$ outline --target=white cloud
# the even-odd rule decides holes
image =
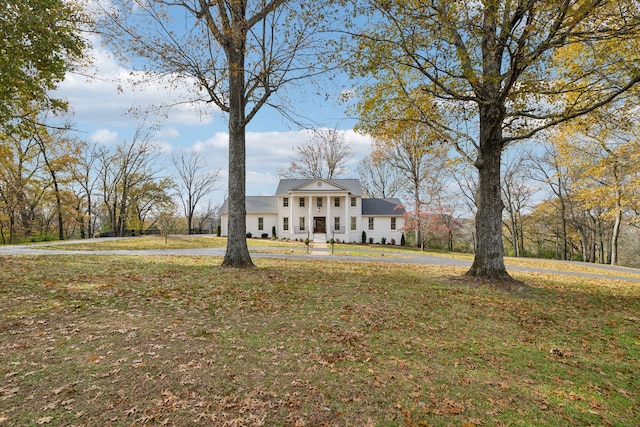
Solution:
[[[362,134],[354,131],[353,129],[349,130],[339,131],[343,133],[345,139],[349,144],[353,151],[353,158],[348,164],[357,163],[362,159],[371,153],[372,140],[371,136]]]
[[[170,128],[163,128],[154,134],[154,139],[155,143],[162,152],[167,153],[171,153],[174,149],[173,144],[169,141],[178,139],[180,137],[180,133],[177,129],[169,127]]]
[[[294,147],[307,143],[312,132],[308,130],[284,132],[250,132],[246,133],[247,157],[247,195],[270,195],[274,194],[279,180],[278,171],[288,167]],[[221,178],[224,182],[224,190],[228,179],[228,134],[224,132],[218,132],[209,139],[195,142],[189,149],[203,152],[211,167],[221,168],[223,172]],[[356,171],[356,165],[362,158],[370,153],[371,145],[371,138],[357,133],[351,130],[342,131],[347,142],[353,148],[353,157],[348,166],[352,171]]]
[[[167,127],[162,129],[156,133],[156,137],[160,138],[169,139],[175,139],[179,137],[180,137],[180,131],[177,129],[173,127]]]
[[[146,119],[152,124],[154,120],[159,120],[172,126],[190,126],[211,124],[215,112],[212,108],[201,103],[185,102],[191,99],[193,84],[189,79],[160,78],[157,74],[131,70],[120,65],[109,51],[100,47],[101,41],[94,37],[91,41],[94,47],[90,50],[89,55],[92,59],[92,64],[74,73],[68,73],[54,95],[68,100],[76,121],[86,125],[103,126],[138,127]],[[170,108],[158,108],[166,105],[174,105]]]
[[[89,138],[91,142],[98,144],[114,144],[118,142],[118,133],[111,131],[107,129],[99,129],[92,134]]]
[[[153,142],[154,146],[158,149],[158,151],[162,153],[169,154],[174,151],[173,150],[173,145],[165,141],[162,141],[158,140]]]
[[[191,148],[195,151],[208,151],[212,150],[217,151],[222,149],[226,150],[228,146],[228,139],[229,137],[227,133],[217,132],[210,138],[204,141],[196,141]]]
[[[279,175],[268,172],[247,171],[247,189],[251,190],[247,195],[274,195],[279,181]]]

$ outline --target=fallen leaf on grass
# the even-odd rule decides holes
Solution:
[[[2,401],[12,397],[20,391],[20,387],[14,387],[12,388],[0,388],[0,396],[1,394],[0,400]]]
[[[54,401],[56,402],[51,402],[46,405],[42,407],[42,410],[52,410],[56,409],[58,405],[58,401]]]
[[[616,391],[617,392],[622,395],[625,396],[629,396],[630,394],[627,390],[619,388],[617,388]]]
[[[570,358],[576,356],[569,350],[563,350],[556,348],[554,348],[549,351],[550,355],[554,355],[560,357]]]
[[[45,417],[43,417],[39,418],[36,422],[37,425],[41,425],[50,423],[53,419],[53,417],[49,416]]]
[[[433,412],[439,415],[454,415],[461,414],[464,410],[464,406],[448,398],[444,398],[438,405],[438,408]]]
[[[120,368],[117,368],[111,371],[92,374],[92,377],[97,378],[105,378],[114,375],[118,374],[120,372]]]
[[[125,411],[125,415],[130,416],[138,412],[138,408],[139,407],[135,406],[129,409],[130,410]]]
[[[143,360],[141,359],[137,359],[132,362],[132,367],[135,368],[139,368],[145,366],[145,364]]]

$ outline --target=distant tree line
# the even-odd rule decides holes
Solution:
[[[218,187],[220,171],[207,168],[200,152],[184,152],[168,157],[153,140],[151,131],[138,129],[131,140],[112,145],[92,144],[74,139],[65,131],[36,126],[31,134],[12,135],[3,139],[0,174],[0,242],[4,244],[50,239],[87,238],[98,236],[126,236],[161,231],[160,220],[166,222],[167,218],[184,218],[183,224],[174,230],[186,233],[195,232],[214,232],[218,207],[211,202],[204,204],[204,198]]]

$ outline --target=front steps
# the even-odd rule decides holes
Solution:
[[[326,243],[328,239],[327,240],[327,235],[324,233],[315,233],[314,232],[312,241],[315,243]]]

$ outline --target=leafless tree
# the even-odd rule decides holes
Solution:
[[[538,190],[529,179],[528,169],[526,159],[519,155],[513,155],[503,157],[502,196],[508,218],[504,222],[511,235],[512,244],[515,257],[523,256],[524,252],[524,217],[528,208],[532,207],[530,204],[533,196]]]
[[[129,209],[135,192],[146,184],[154,181],[159,170],[156,164],[159,154],[158,146],[152,140],[150,131],[139,127],[131,141],[121,143],[113,151],[103,146],[98,154],[98,173],[100,181],[100,188],[103,204],[108,213],[108,223],[116,236],[124,235],[127,226],[126,222],[130,213]]]
[[[569,252],[568,229],[570,213],[572,210],[572,201],[570,197],[570,179],[566,169],[562,164],[557,148],[551,144],[542,144],[540,153],[536,154],[531,153],[528,158],[528,162],[529,166],[528,171],[530,178],[546,185],[557,199],[559,210],[558,214],[560,221],[560,230],[555,230],[556,236],[560,238],[561,243],[560,258],[566,260]]]
[[[203,208],[199,209],[194,216],[194,220],[196,224],[196,228],[199,230],[203,230],[207,229],[209,231],[213,234],[215,230],[215,226],[219,225],[219,212],[221,205],[214,203],[212,200],[208,200]]]
[[[362,160],[358,165],[358,172],[365,196],[373,198],[390,198],[397,197],[403,185],[403,181],[399,173],[398,169],[393,166],[392,163],[383,159],[374,158],[370,155]]]
[[[198,205],[202,199],[213,191],[219,188],[220,178],[220,169],[207,169],[206,163],[202,152],[197,151],[181,152],[172,156],[171,161],[178,174],[177,184],[177,193],[182,205],[187,220],[188,234],[192,234],[193,229],[192,225],[195,212]]]
[[[85,237],[92,238],[94,234],[95,218],[95,203],[94,196],[98,180],[95,168],[98,158],[98,151],[96,147],[85,142],[80,142],[79,145],[81,151],[76,162],[71,165],[74,185],[74,191],[76,195],[77,204],[75,207],[78,216],[78,220],[81,224],[81,229],[80,234],[83,239]]]
[[[345,166],[353,153],[346,141],[343,134],[337,130],[333,129],[320,129],[314,131],[312,136],[306,144],[295,147],[289,168],[285,170],[280,171],[280,175],[285,178],[295,178],[314,179],[319,178],[332,179],[349,174],[349,170]]]
[[[407,130],[392,140],[379,140],[374,143],[375,155],[381,162],[386,162],[399,172],[403,179],[403,185],[401,189],[410,199],[414,209],[419,212],[423,206],[433,204],[443,191],[446,179],[445,168],[447,160],[447,153],[443,148],[432,144],[431,140],[434,136],[428,129],[420,125]]]
[[[438,136],[424,126],[417,125],[406,129],[394,139],[378,140],[374,142],[375,155],[381,162],[386,162],[399,172],[403,180],[403,185],[400,190],[406,195],[412,208],[411,215],[415,218],[416,242],[422,242],[421,234],[424,206],[433,206],[439,204],[439,197],[443,193],[446,180],[444,171],[447,160],[447,154],[443,147],[434,144]]]

